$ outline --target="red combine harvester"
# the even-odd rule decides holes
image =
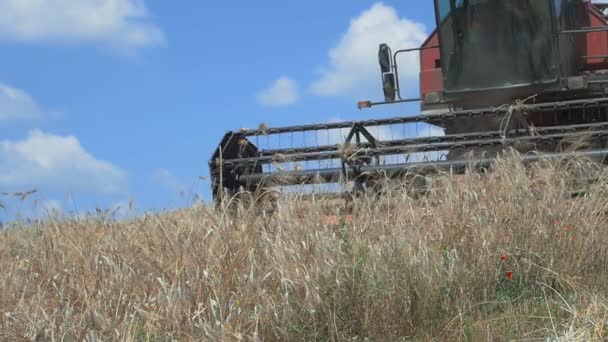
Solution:
[[[380,44],[379,59],[385,100],[381,102],[359,102],[359,109],[389,104],[417,101],[421,103],[422,115],[274,128],[263,127],[226,133],[210,161],[213,197],[216,201],[245,192],[256,192],[273,187],[298,186],[308,184],[350,184],[350,191],[357,192],[373,189],[378,179],[399,178],[412,174],[425,175],[442,170],[461,172],[469,167],[488,168],[502,151],[514,149],[522,153],[524,162],[552,159],[584,157],[603,162],[608,155],[608,4],[593,3],[588,0],[435,0],[437,28],[419,48],[393,51],[385,44]],[[404,99],[401,95],[397,61],[400,54],[420,53],[420,99]]]

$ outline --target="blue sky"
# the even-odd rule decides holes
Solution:
[[[39,190],[27,203],[19,203],[9,196],[0,197],[0,202],[8,208],[0,218],[27,210],[34,202],[68,211],[112,207],[133,200],[139,210],[181,206],[189,199],[179,195],[180,190],[209,198],[209,183],[198,178],[207,175],[208,159],[225,131],[242,127],[256,127],[263,122],[271,126],[410,114],[417,112],[417,105],[398,105],[363,111],[356,110],[357,99],[382,99],[376,58],[378,44],[386,41],[396,48],[417,46],[435,25],[432,1],[322,1],[288,2],[275,0],[258,2],[123,0],[0,0],[0,43],[2,54],[0,66],[0,192]],[[403,72],[409,95],[417,96],[416,55],[403,61]]]

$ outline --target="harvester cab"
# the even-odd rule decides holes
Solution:
[[[420,47],[392,51],[387,44],[380,44],[378,55],[384,101],[359,101],[359,109],[395,103],[420,102],[422,115],[272,128],[262,125],[257,129],[230,131],[223,137],[210,162],[213,196],[216,201],[246,193],[263,193],[270,189],[319,189],[323,192],[349,191],[355,193],[373,191],[386,180],[426,176],[439,171],[460,172],[472,167],[485,169],[491,165],[497,155],[510,148],[523,153],[524,162],[558,158],[587,157],[603,162],[608,153],[608,28],[607,5],[584,0],[435,0],[436,28]],[[417,52],[420,57],[420,97],[411,99],[402,97],[399,77],[398,56]]]
[[[438,33],[441,41],[440,48],[441,60],[446,62],[442,65],[445,91],[449,93],[511,88],[553,84],[559,79],[559,61],[554,36],[556,19],[550,0],[525,0],[505,1],[497,0],[475,1],[455,1],[437,0],[437,11]]]
[[[552,89],[561,90],[561,76],[566,76],[574,61],[560,59],[560,52],[567,54],[577,47],[575,39],[566,50],[559,51],[559,30],[572,25],[572,21],[578,12],[572,1],[533,0],[435,0],[437,28],[422,47],[397,51],[394,55],[385,43],[380,46],[379,56],[386,103],[408,101],[402,98],[399,90],[397,58],[400,54],[421,51],[422,60],[421,91],[423,108],[435,104],[451,104],[460,108],[498,105]],[[567,65],[559,65],[563,60]]]

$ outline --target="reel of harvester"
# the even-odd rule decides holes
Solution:
[[[354,195],[372,192],[387,180],[407,180],[424,178],[440,171],[461,173],[468,169],[489,169],[498,154],[509,149],[522,153],[523,162],[532,162],[544,159],[556,159],[584,157],[603,162],[608,154],[608,97],[560,102],[506,106],[469,111],[460,111],[426,115],[272,128],[246,129],[226,133],[209,163],[214,200],[219,201],[244,193],[259,194],[295,191],[336,195],[338,193]],[[448,134],[443,129],[457,121],[476,120],[499,121],[498,130]],[[525,126],[519,119],[533,114],[537,121],[559,122],[574,115],[583,123],[538,127]]]

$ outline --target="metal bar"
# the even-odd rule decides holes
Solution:
[[[401,99],[393,101],[370,102],[366,102],[366,107],[362,107],[365,108],[370,108],[376,106],[392,104],[406,103],[417,102],[419,102],[423,100],[420,98],[410,98],[408,99]]]
[[[608,55],[594,55],[590,56],[580,56],[584,59],[604,59],[608,58]]]
[[[402,53],[416,51],[417,51],[440,48],[440,45],[432,45],[434,46],[423,47],[413,48],[397,50],[394,54],[394,58],[397,54]]]
[[[488,168],[495,162],[496,158],[488,158],[479,160],[440,161],[436,162],[420,162],[379,166],[365,166],[361,167],[362,176],[382,175],[389,178],[393,178],[408,173],[421,173],[428,174],[444,170],[452,170],[455,172],[461,172],[468,168]],[[342,169],[336,168],[331,169],[311,170],[284,172],[280,174],[253,174],[241,176],[239,181],[243,184],[259,184],[266,181],[289,184],[333,183],[339,181]],[[522,162],[529,163],[544,160],[553,160],[579,158],[600,159],[605,163],[608,156],[608,149],[603,149],[580,152],[574,152],[543,154],[530,154],[522,156]]]
[[[349,132],[348,136],[346,137],[345,142],[346,144],[350,143],[352,139],[356,133],[358,129],[358,126],[353,126]]]
[[[569,34],[584,33],[603,32],[608,32],[608,27],[583,27],[585,28],[581,28],[572,30],[566,30],[559,32],[562,34]]]
[[[502,145],[509,146],[519,142],[532,143],[536,144],[546,142],[562,140],[566,138],[570,138],[591,137],[595,138],[608,137],[608,130],[598,131],[567,133],[561,133],[542,136],[532,136],[512,137],[505,139],[500,138],[492,139],[480,139],[467,141],[451,142],[444,142],[427,144],[407,145],[372,148],[359,148],[347,157],[353,160],[365,157],[400,154],[403,153],[407,154],[469,148],[473,147],[496,146]],[[285,156],[269,156],[224,160],[224,166],[241,166],[261,164],[310,161],[317,160],[323,160],[344,159],[344,153],[341,151],[333,151],[325,153],[302,153]]]
[[[434,45],[434,46],[414,48],[398,50],[394,53],[393,58],[393,68],[395,80],[396,89],[396,93],[399,100],[403,102],[414,102],[407,100],[402,99],[400,91],[400,87],[398,67],[397,58],[398,54],[416,51],[421,51],[423,50],[439,48],[439,45]],[[396,102],[388,102],[391,103],[400,103],[395,101]]]
[[[508,109],[508,105],[495,108],[490,108],[471,110],[464,110],[435,114],[412,116],[397,117],[382,119],[355,121],[293,126],[266,129],[262,130],[257,129],[253,130],[244,130],[238,133],[248,137],[299,132],[347,128],[352,127],[357,124],[367,127],[372,126],[378,126],[395,124],[416,123],[438,123],[447,120],[465,117],[471,118],[475,117],[504,114]],[[570,107],[602,104],[608,106],[608,97],[592,99],[576,100],[561,102],[562,101],[527,105],[528,111],[542,111],[551,110],[562,107]]]
[[[360,129],[360,133],[365,137],[369,144],[373,147],[377,147],[378,145],[378,141],[365,127],[361,127]],[[358,145],[361,146],[361,144],[359,141]]]
[[[439,136],[435,136],[405,139],[400,139],[388,141],[378,141],[377,144],[384,146],[392,146],[407,145],[427,143],[452,142],[463,141],[473,138],[485,138],[490,139],[500,137],[501,132],[497,131],[490,132],[470,133]],[[328,152],[339,150],[340,145],[325,145],[321,146],[262,150],[258,153],[260,157],[264,156],[285,155],[301,153]],[[601,123],[546,127],[540,127],[535,129],[537,134],[550,134],[558,132],[566,133],[579,131],[608,129],[608,122],[601,122]],[[514,137],[529,134],[527,129],[510,130],[509,135]],[[362,143],[360,146],[364,148],[375,147],[368,143]]]

